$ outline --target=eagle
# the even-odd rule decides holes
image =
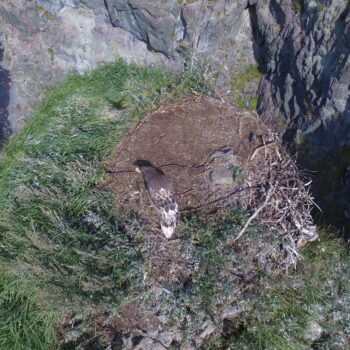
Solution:
[[[157,212],[159,218],[162,231],[167,238],[171,238],[176,228],[178,220],[179,214],[178,206],[176,202],[173,184],[169,178],[164,173],[161,169],[154,167],[148,160],[137,160],[133,163],[138,167],[135,170],[143,175],[145,186],[148,192],[150,200],[154,206]]]

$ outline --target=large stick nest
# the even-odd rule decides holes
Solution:
[[[107,165],[109,169],[108,187],[115,192],[120,203],[124,208],[133,209],[144,223],[153,223],[154,228],[158,226],[158,219],[149,203],[142,179],[134,170],[133,163],[136,159],[147,159],[162,170],[173,180],[180,209],[183,214],[210,208],[215,210],[230,203],[234,203],[246,209],[251,215],[232,244],[239,240],[255,217],[284,239],[283,254],[280,263],[285,267],[295,264],[299,257],[298,248],[307,242],[317,239],[317,235],[311,214],[313,199],[310,193],[310,181],[300,173],[293,159],[283,148],[276,134],[272,133],[256,116],[216,99],[207,97],[184,98],[175,103],[162,106],[144,118],[116,148],[114,159]]]

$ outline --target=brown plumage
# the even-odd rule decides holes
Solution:
[[[178,206],[176,202],[173,184],[161,169],[154,167],[148,160],[138,160],[133,163],[137,166],[136,170],[143,174],[145,186],[149,194],[150,199],[156,210],[158,215],[163,233],[168,239],[172,236],[176,227],[178,219]]]

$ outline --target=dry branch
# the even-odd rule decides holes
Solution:
[[[231,245],[239,239],[244,233],[248,227],[251,222],[255,219],[262,209],[264,209],[269,203],[271,197],[275,189],[274,187],[270,187],[267,193],[267,195],[263,204],[255,210],[255,211],[249,218],[245,224],[242,229],[236,237],[228,243],[229,247]]]

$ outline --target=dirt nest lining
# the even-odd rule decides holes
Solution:
[[[181,213],[220,207],[229,203],[235,203],[244,207],[255,217],[259,218],[270,227],[286,237],[285,258],[282,264],[289,265],[295,262],[298,256],[297,247],[317,237],[310,213],[312,203],[312,199],[293,161],[284,150],[275,134],[268,130],[256,116],[214,98],[201,96],[184,98],[173,103],[163,105],[143,118],[117,146],[113,160],[108,165],[108,187],[114,191],[124,208],[131,208],[147,223],[157,223],[155,212],[149,204],[142,178],[134,170],[133,162],[137,159],[146,159],[162,169],[173,181]]]

